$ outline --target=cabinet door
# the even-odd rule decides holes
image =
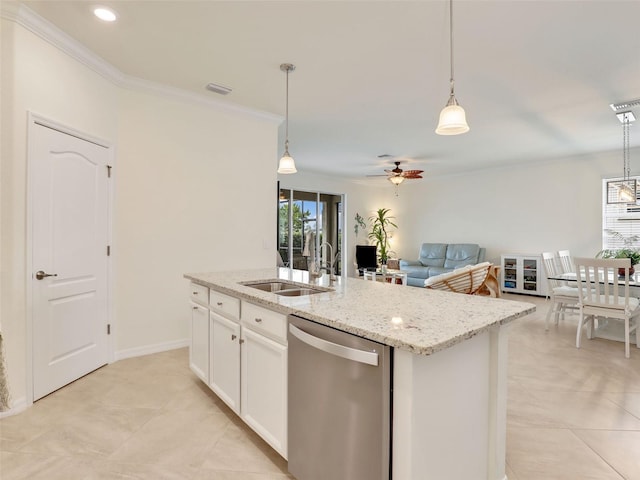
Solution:
[[[278,452],[286,459],[287,455],[286,437],[287,433],[287,348],[247,328],[242,328],[242,400],[241,417],[250,426]]]
[[[210,381],[210,388],[236,413],[240,413],[240,325],[211,311],[210,315],[211,323]]]
[[[208,384],[209,381],[209,309],[199,305],[191,301],[191,338],[189,354],[189,364],[192,371],[201,379]]]
[[[513,256],[503,256],[502,259],[502,287],[503,291],[515,291],[519,290],[518,279],[518,259]]]

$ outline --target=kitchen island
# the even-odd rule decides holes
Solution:
[[[393,353],[391,470],[393,479],[505,480],[505,467],[507,335],[508,323],[536,310],[533,304],[370,282],[354,278],[341,278],[333,284],[327,275],[317,279],[309,279],[308,272],[279,268],[256,270],[187,274],[194,285],[206,287],[215,295],[238,301],[237,311],[263,308],[275,315],[294,315],[392,347]],[[311,295],[287,296],[257,289],[246,283],[283,280],[324,290]],[[286,458],[287,454],[286,440],[252,425],[253,416],[247,415],[246,421]],[[274,340],[281,339],[279,330],[272,328],[263,331]],[[286,342],[279,341],[282,354],[286,359]],[[227,308],[228,302],[216,301],[220,309]],[[200,377],[215,384],[205,371]],[[225,316],[236,311],[235,304],[232,310],[220,312]],[[271,321],[267,318],[259,327],[263,328]],[[276,388],[283,389],[280,380]]]

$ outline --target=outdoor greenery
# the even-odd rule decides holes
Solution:
[[[386,264],[389,256],[394,253],[390,251],[389,236],[392,228],[397,228],[397,225],[392,221],[396,218],[388,215],[391,209],[381,208],[377,210],[376,214],[369,217],[371,227],[371,231],[368,235],[369,239],[373,241],[377,247],[377,252],[379,260],[381,264]]]
[[[303,244],[303,237],[306,232],[303,232],[303,228],[304,220],[310,216],[310,213],[307,209],[304,213],[298,203],[293,203],[292,210],[292,220],[293,224],[292,228],[293,240],[293,247],[301,249]],[[289,243],[288,233],[289,211],[289,202],[281,203],[279,210],[279,225],[281,230],[280,235],[280,249],[288,249]],[[281,253],[286,253],[286,251]]]
[[[606,229],[605,232],[609,235],[621,241],[625,245],[621,248],[601,250],[596,256],[598,258],[630,258],[632,266],[640,263],[640,250],[635,245],[639,242],[640,238],[638,235],[625,236],[618,232],[610,229]]]

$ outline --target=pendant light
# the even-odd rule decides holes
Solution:
[[[455,97],[454,90],[454,72],[453,49],[453,0],[449,0],[450,12],[449,11],[450,27],[450,96],[448,102],[441,112],[439,118],[439,123],[435,131],[438,135],[456,135],[468,132],[469,127],[466,121],[466,115],[464,110],[458,103]]]
[[[280,69],[286,73],[286,105],[285,128],[285,150],[283,156],[280,158],[279,165],[277,172],[280,174],[292,174],[297,172],[294,160],[289,153],[288,148],[289,144],[288,137],[288,114],[289,80],[289,72],[295,71],[295,66],[287,63],[280,64]]]
[[[618,115],[618,116],[623,125],[623,180],[621,183],[619,190],[619,198],[620,202],[629,203],[636,203],[636,181],[630,179],[629,143],[629,130],[630,122],[636,119],[631,112],[624,112]]]
[[[623,175],[621,180],[614,180],[607,182],[607,204],[636,204],[637,198],[637,181],[631,178],[630,171],[629,131],[630,124],[635,121],[635,115],[629,110],[617,112],[616,115],[622,124],[623,130]],[[625,107],[625,104],[618,104]]]

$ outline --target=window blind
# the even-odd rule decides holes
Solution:
[[[636,193],[636,203],[632,204],[616,203],[609,203],[606,198],[610,194],[608,187],[609,182],[619,182],[624,180],[622,177],[603,179],[602,189],[603,188],[602,249],[615,249],[627,246],[640,247],[640,241],[631,241],[632,237],[636,236],[640,238],[640,207],[639,203],[640,197],[640,189]],[[640,176],[630,176],[630,180],[636,180],[640,181]],[[620,234],[620,237],[611,234],[611,232],[616,232]]]

